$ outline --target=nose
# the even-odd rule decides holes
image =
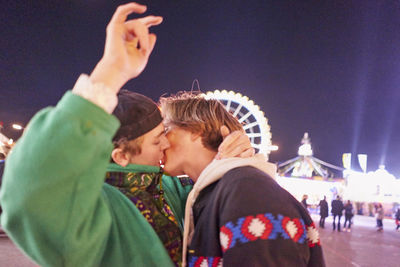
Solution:
[[[166,136],[164,134],[162,137],[161,143],[162,142],[161,148],[163,149],[161,150],[164,150],[170,147],[170,144]]]

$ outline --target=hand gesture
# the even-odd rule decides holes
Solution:
[[[126,21],[129,14],[134,13],[143,14],[146,10],[146,6],[135,3],[129,3],[118,7],[107,27],[107,33],[104,54],[102,58],[92,73],[90,77],[93,83],[102,83],[117,92],[129,80],[138,76],[144,69],[156,42],[156,35],[149,33],[150,26],[159,25],[162,21],[162,17],[156,16],[147,16],[142,18],[134,19]]]

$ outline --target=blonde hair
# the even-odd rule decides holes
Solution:
[[[161,97],[160,100],[161,111],[163,115],[166,127],[173,125],[181,128],[201,136],[203,145],[209,149],[217,151],[219,146],[223,139],[220,130],[221,126],[226,125],[231,132],[237,130],[243,130],[242,126],[235,117],[233,117],[217,99],[205,99],[203,95],[199,92],[181,92],[176,95],[168,97]]]
[[[142,146],[144,138],[144,135],[142,135],[132,140],[127,140],[127,138],[122,138],[117,141],[115,141],[113,142],[114,146],[114,148],[121,148],[123,153],[128,153],[132,156],[140,154],[142,150]]]

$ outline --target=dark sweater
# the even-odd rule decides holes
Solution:
[[[278,185],[273,179],[263,172],[253,167],[240,167],[228,171],[221,179],[202,190],[193,207],[193,213],[195,226],[194,235],[188,251],[188,266],[197,266],[207,262],[209,266],[215,266],[222,261],[224,266],[325,266],[321,247],[319,241],[318,233],[309,215],[302,205],[289,193]]]
[[[341,216],[342,214],[343,208],[344,210],[343,202],[340,200],[336,199],[332,201],[331,206],[331,211],[333,215],[337,215]]]

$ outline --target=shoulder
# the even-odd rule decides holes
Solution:
[[[268,174],[253,167],[245,167],[233,168],[222,177],[213,191],[217,200],[222,202],[222,210],[231,206],[235,213],[241,209],[249,214],[255,214],[268,212],[277,213],[283,212],[283,214],[297,214],[301,205],[291,194],[284,189],[272,178]]]
[[[270,196],[278,194],[283,191],[287,192],[278,185],[276,181],[270,176],[266,173],[254,167],[247,166],[235,168],[225,173],[221,178],[217,186],[222,189],[225,193],[230,194],[235,192],[241,195],[251,193],[256,195],[259,194]]]
[[[245,167],[240,167],[232,169],[224,174],[221,178],[221,184],[245,183],[251,183],[272,184],[276,184],[275,180],[270,176],[266,173],[254,167],[250,166],[243,166]]]

